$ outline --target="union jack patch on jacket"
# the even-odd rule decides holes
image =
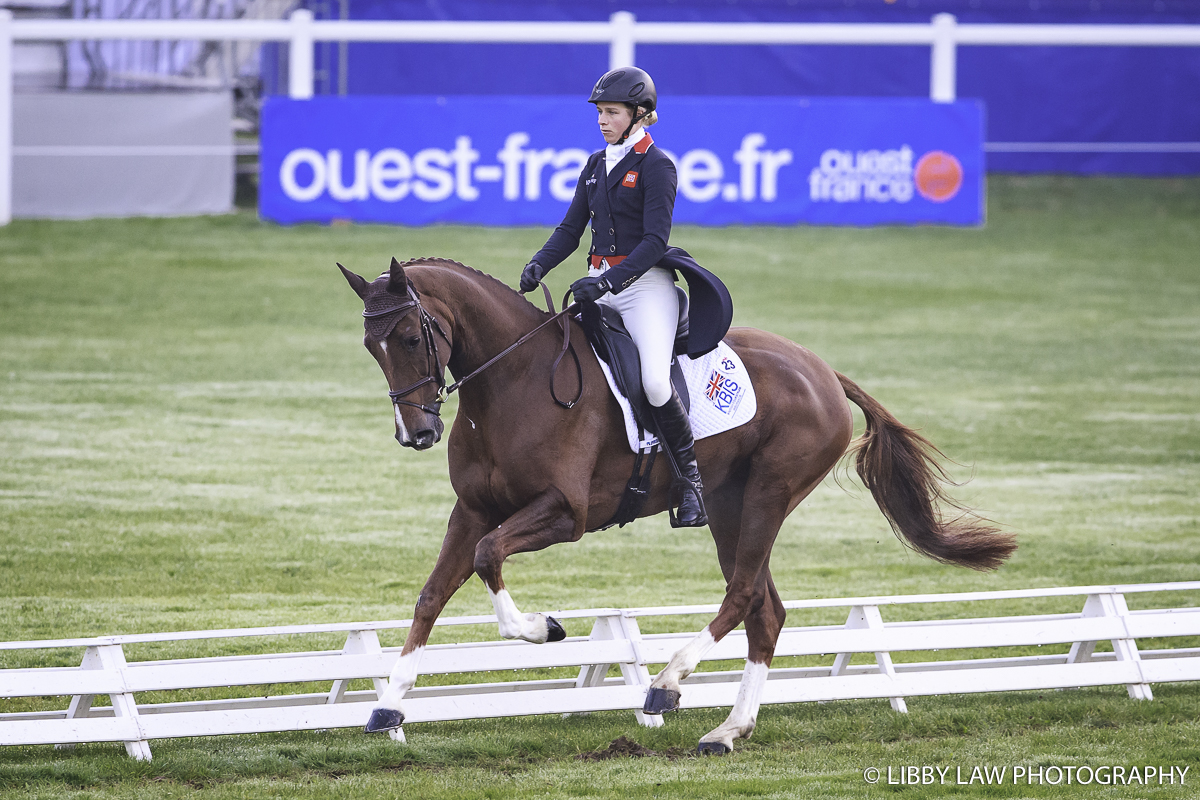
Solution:
[[[628,187],[632,188],[636,186],[638,176],[638,172],[634,171],[627,172],[622,181],[622,185]]]

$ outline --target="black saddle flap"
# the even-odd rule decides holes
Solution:
[[[581,324],[590,343],[600,358],[609,366],[618,389],[629,401],[638,424],[645,430],[655,431],[641,380],[640,358],[636,345],[624,325],[620,315],[616,310],[606,305],[595,303],[582,303],[581,308]],[[686,409],[690,409],[690,398],[681,368],[677,359],[673,357],[671,367],[671,380]],[[686,306],[681,304],[682,316],[686,321]]]

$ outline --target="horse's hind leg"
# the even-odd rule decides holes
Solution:
[[[689,676],[716,641],[711,632],[711,626],[707,626],[698,636],[674,654],[668,663],[652,682],[644,704],[643,713],[658,714],[678,710],[681,695],[680,682]],[[735,563],[738,534],[741,522],[745,485],[740,482],[732,482],[714,491],[706,501],[710,527],[716,546],[719,560],[727,585],[732,577]]]
[[[777,534],[785,518],[821,481],[830,467],[805,469],[803,463],[797,464],[796,477],[777,475],[760,453],[760,462],[765,468],[751,470],[745,482],[745,492],[739,504],[740,520],[724,519],[712,528],[727,583],[725,598],[717,615],[695,640],[675,654],[664,670],[652,681],[644,709],[644,713],[659,713],[677,709],[680,696],[679,681],[691,674],[706,651],[745,620],[748,634],[756,625],[749,617],[761,613],[770,598],[768,560]],[[741,706],[756,712],[761,684],[765,682],[769,660],[765,655],[773,652],[777,631],[772,635],[755,637],[743,683],[744,701]],[[782,606],[777,616],[764,617],[759,630],[764,634],[776,625],[782,626]]]
[[[768,570],[764,565],[760,591],[756,593],[752,608],[745,621],[749,652],[735,704],[725,722],[701,738],[697,749],[700,754],[724,754],[732,751],[734,739],[750,737],[755,727],[762,692],[779,635],[783,627],[786,611]]]

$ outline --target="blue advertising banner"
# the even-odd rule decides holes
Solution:
[[[562,219],[588,154],[603,147],[593,108],[574,96],[321,97],[300,101],[271,97],[264,104],[261,126],[260,213],[283,224],[344,219],[417,225],[446,222],[494,225],[554,225]],[[940,105],[924,99],[675,97],[660,108],[660,122],[649,129],[655,141],[675,162],[679,179],[674,221],[708,225],[805,223],[835,225],[924,224],[979,225],[984,221],[983,107],[975,100]]]

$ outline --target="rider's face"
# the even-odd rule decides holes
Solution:
[[[621,103],[597,103],[599,129],[607,144],[615,144],[628,127],[632,117],[632,110],[627,106]]]

